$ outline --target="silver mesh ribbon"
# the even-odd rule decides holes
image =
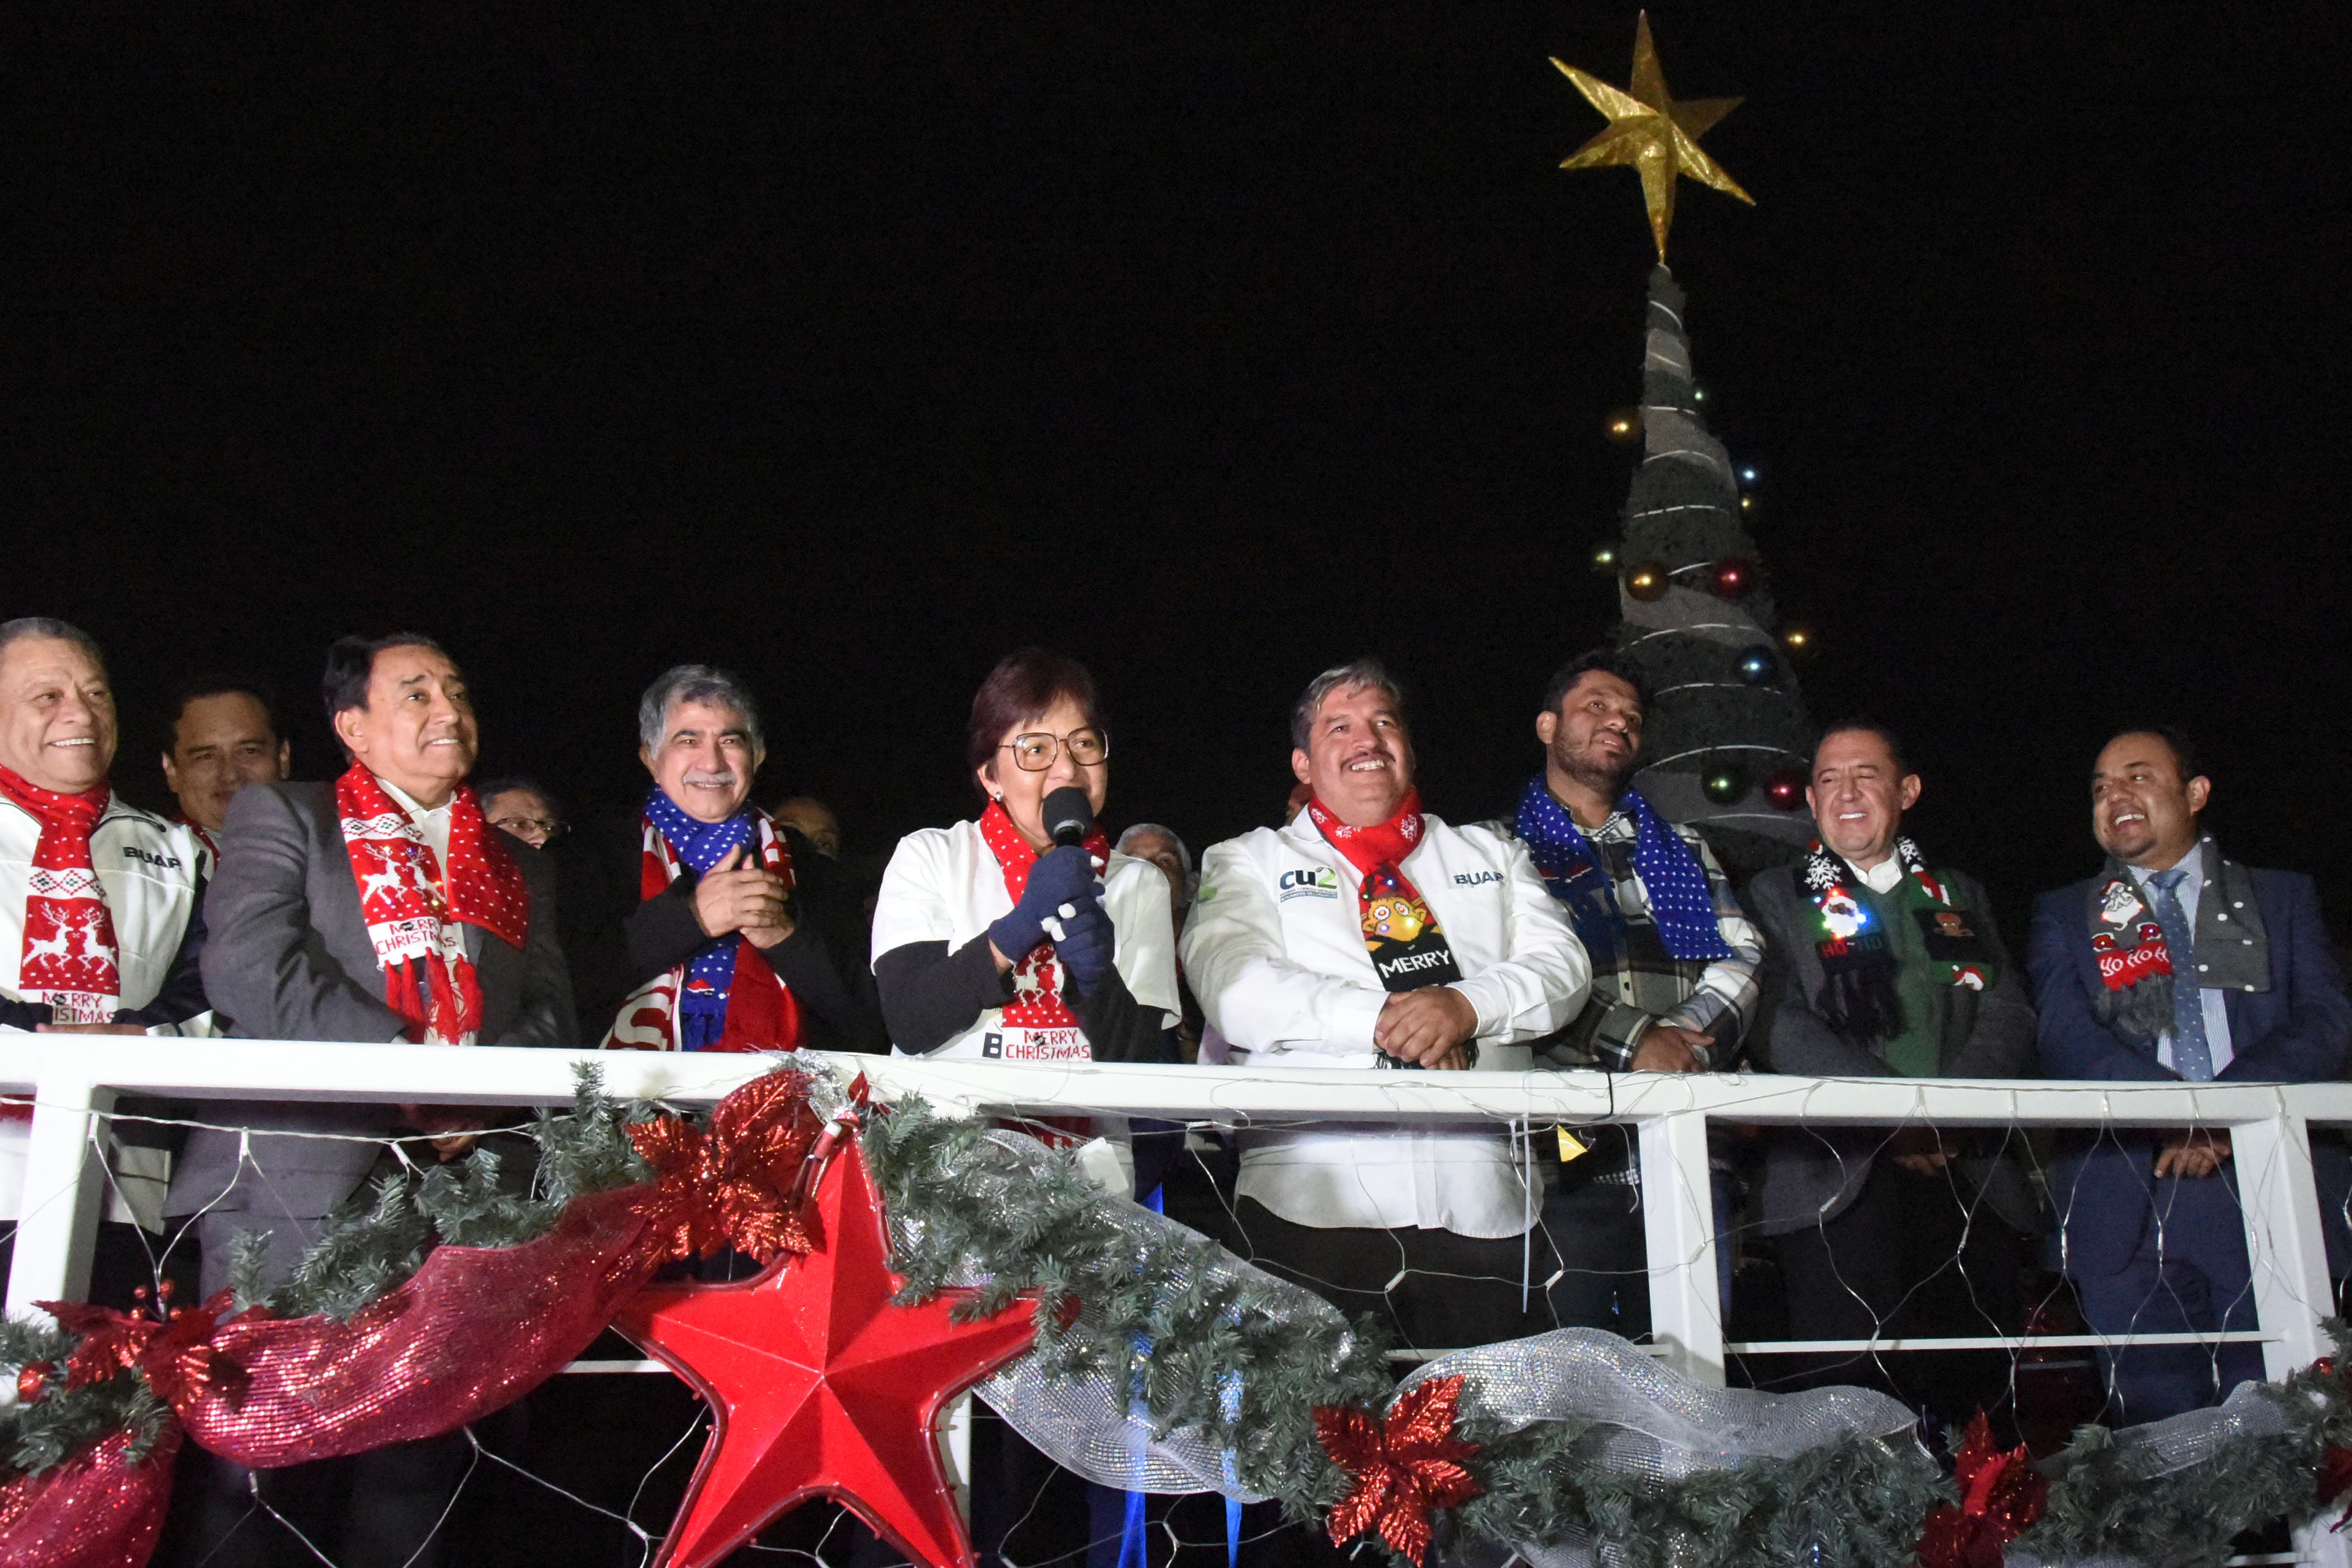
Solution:
[[[2206,1464],[2231,1444],[2284,1434],[2287,1429],[2285,1415],[2270,1385],[2248,1382],[2240,1384],[2220,1405],[2185,1412],[2168,1418],[2118,1429],[2112,1438],[2116,1450],[2140,1450],[2150,1479]],[[2059,1564],[2011,1545],[2004,1554],[2005,1568],[2144,1568],[2135,1560],[2111,1557],[2074,1560]]]

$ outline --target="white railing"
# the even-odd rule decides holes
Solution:
[[[1706,1135],[1708,1121],[1846,1125],[2206,1127],[2230,1129],[2242,1197],[2259,1330],[2253,1332],[2274,1380],[2327,1352],[2319,1326],[2333,1306],[2307,1134],[2310,1124],[2352,1124],[2352,1083],[2282,1086],[1797,1079],[1756,1075],[1417,1073],[1076,1064],[1054,1066],[859,1057],[833,1058],[870,1077],[880,1099],[915,1093],[961,1111],[1049,1113],[1075,1109],[1242,1127],[1316,1118],[1532,1125],[1618,1121],[1638,1128],[1654,1333],[1666,1359],[1690,1378],[1721,1384],[1727,1353],[1801,1349],[1797,1341],[1727,1347],[1718,1293]],[[36,1103],[7,1307],[83,1295],[104,1179],[94,1122],[121,1091],[177,1098],[522,1105],[568,1102],[575,1060],[596,1061],[612,1094],[706,1105],[767,1068],[759,1057],[77,1037],[0,1037],[0,1094],[32,1094]],[[2302,1560],[2352,1566],[2344,1537],[2299,1531]],[[1854,1342],[1853,1349],[1995,1346],[2021,1342],[1993,1340]]]

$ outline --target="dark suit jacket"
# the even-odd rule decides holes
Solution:
[[[1824,978],[1811,928],[1811,901],[1798,886],[1796,868],[1781,867],[1760,873],[1748,886],[1746,902],[1766,938],[1766,959],[1759,983],[1768,999],[1771,1020],[1763,1048],[1772,1072],[1844,1079],[1895,1076],[1875,1047],[1840,1035],[1813,1007]],[[1983,889],[1972,878],[1938,868],[1937,873],[1989,944],[2000,967],[1997,981],[1983,993],[1963,986],[1940,987],[1935,992],[1940,1077],[2019,1079],[2034,1075],[2034,1014],[2019,975],[2000,940]],[[1759,1203],[1763,1233],[1782,1234],[1833,1217],[1857,1196],[1889,1131],[1884,1129],[1775,1129],[1769,1141]],[[2009,1224],[2030,1234],[2040,1230],[2040,1207],[2014,1159],[1967,1154],[1957,1161],[1961,1174]],[[1966,1145],[1968,1134],[1956,1129],[1952,1142]]]
[[[2308,876],[2248,868],[2269,948],[2269,988],[2226,994],[2232,1059],[2217,1079],[2231,1083],[2321,1081],[2339,1079],[2352,1047],[2352,1005],[2322,921],[2315,888]],[[2154,1041],[2136,1042],[2097,1020],[2092,1003],[2104,988],[2090,944],[2090,900],[2105,881],[2105,873],[2043,895],[2037,903],[2027,958],[2040,1009],[2039,1051],[2049,1078],[2084,1080],[2180,1081],[2158,1060]],[[2130,1259],[2147,1226],[2158,1185],[2153,1174],[2155,1133],[2070,1135],[2053,1173],[2052,1198],[2065,1229],[2069,1272],[2090,1276],[2112,1275]],[[2340,1143],[2315,1136],[2312,1148],[2328,1225],[2330,1263],[2340,1278],[2346,1262],[2340,1204],[2326,1201],[2347,1188],[2346,1158]]]
[[[331,783],[251,785],[235,797],[225,826],[218,869],[206,895],[204,978],[224,1033],[247,1038],[390,1043],[404,1038],[404,1024],[384,1001],[384,980],[364,925]],[[237,1135],[196,1130],[175,1172],[168,1213],[268,1207],[297,1217],[316,1218],[356,1188],[382,1152],[374,1144],[310,1138],[254,1140],[255,1169],[239,1169]],[[504,840],[522,869],[530,900],[528,946],[520,950],[470,924],[462,930],[476,968],[483,1001],[482,1045],[563,1047],[578,1044],[569,982],[559,942],[553,878],[539,852],[509,837]],[[202,1118],[265,1130],[380,1134],[393,1124],[391,1106],[208,1102]]]

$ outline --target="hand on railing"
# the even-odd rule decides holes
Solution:
[[[2225,1129],[2184,1129],[2162,1133],[2152,1173],[2159,1178],[2169,1173],[2195,1177],[2211,1176],[2231,1155],[2231,1133]]]
[[[1668,1073],[1687,1073],[1707,1071],[1708,1054],[1715,1044],[1714,1037],[1681,1026],[1661,1022],[1650,1025],[1640,1036],[1640,1041],[1629,1064],[1632,1070]]]

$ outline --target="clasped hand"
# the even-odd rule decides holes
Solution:
[[[1477,1021],[1474,1005],[1458,989],[1440,984],[1388,995],[1375,1024],[1373,1042],[1380,1050],[1397,1060],[1433,1069],[1458,1070],[1468,1068],[1469,1057],[1464,1047],[1475,1033]]]
[[[698,879],[692,894],[696,918],[705,935],[713,938],[738,931],[760,948],[772,947],[791,935],[794,924],[785,907],[785,887],[781,878],[760,866],[742,867],[745,848],[740,845]]]

